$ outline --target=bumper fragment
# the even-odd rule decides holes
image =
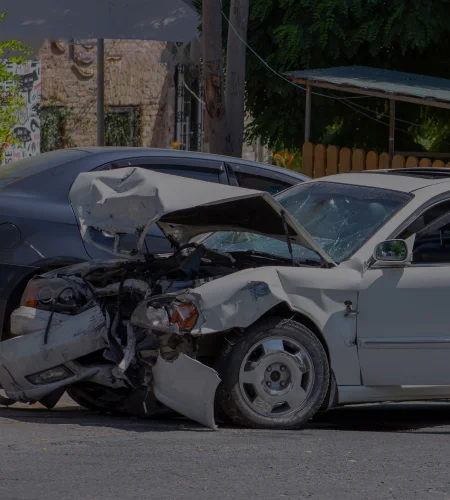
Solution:
[[[195,421],[212,429],[217,430],[214,417],[214,405],[216,390],[221,380],[215,370],[181,353],[174,361],[166,361],[160,356],[153,368],[154,390],[155,397],[167,407]]]

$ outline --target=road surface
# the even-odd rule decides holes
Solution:
[[[270,431],[227,428],[214,432],[183,419],[155,422],[101,415],[79,408],[66,397],[56,410],[48,411],[39,407],[0,408],[0,500],[156,500],[295,499],[332,500],[397,499],[450,499],[450,403],[373,405],[342,408],[323,414],[301,431]]]

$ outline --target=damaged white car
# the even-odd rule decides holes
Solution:
[[[131,167],[119,170],[80,174],[69,193],[84,239],[118,256],[115,260],[87,262],[38,276],[27,285],[20,307],[11,316],[12,339],[0,342],[0,384],[7,396],[0,403],[40,402],[51,409],[66,390],[74,400],[89,408],[146,415],[168,408],[214,429],[216,416],[244,426],[275,428],[300,428],[322,408],[362,402],[450,398],[450,342],[447,292],[450,287],[450,175],[441,169],[408,169],[344,174],[308,182],[279,194],[276,200],[266,193],[178,178]],[[157,223],[174,245],[172,255],[149,255],[144,240],[151,225]]]

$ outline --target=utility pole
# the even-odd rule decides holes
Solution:
[[[249,0],[231,0],[228,32],[227,55],[227,72],[226,95],[225,101],[226,105],[226,115],[227,131],[226,138],[227,154],[231,156],[238,157],[242,156],[245,110],[245,87],[246,65],[246,44],[249,10]]]
[[[203,68],[205,87],[205,128],[209,141],[209,152],[217,154],[224,154],[226,150],[225,138],[226,124],[224,90],[224,82],[222,52],[222,17],[220,0],[203,0],[202,7],[202,16]]]
[[[104,111],[105,107],[104,90],[105,83],[104,79],[105,75],[105,62],[104,39],[98,39],[97,44],[97,146],[105,146],[105,115]]]

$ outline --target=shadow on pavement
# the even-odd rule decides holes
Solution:
[[[450,434],[450,430],[434,431],[434,428],[450,426],[450,402],[432,402],[428,403],[400,403],[361,405],[335,409],[319,414],[307,425],[306,429],[345,431],[376,432],[415,432],[420,431],[430,434]],[[177,431],[210,432],[210,430],[181,417],[153,418],[142,419],[99,413],[69,404],[50,410],[37,406],[23,407],[0,407],[0,419],[6,419],[26,423],[51,424],[108,427],[135,432],[170,432]],[[218,424],[221,429],[232,427]]]
[[[308,428],[317,429],[329,429],[345,431],[390,432],[407,432],[425,429],[427,433],[434,433],[428,429],[450,425],[450,402],[434,402],[376,404],[342,407],[318,415],[308,424]],[[450,434],[449,430],[436,433]]]
[[[18,407],[0,407],[0,420],[5,419],[25,423],[80,426],[99,427],[106,427],[135,432],[164,432],[183,431],[206,432],[210,431],[210,429],[205,428],[198,424],[182,417],[177,418],[172,416],[165,418],[140,418],[109,414],[88,410],[81,407],[70,404],[66,406],[60,405],[54,409],[48,410],[38,405],[29,406],[21,405]]]

